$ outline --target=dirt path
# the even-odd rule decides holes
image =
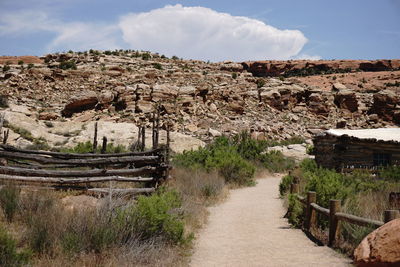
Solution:
[[[208,224],[200,233],[195,247],[195,251],[190,266],[299,266],[349,266],[350,260],[343,257],[327,247],[321,247],[316,245],[306,237],[300,229],[291,229],[286,219],[282,218],[285,212],[280,199],[278,187],[280,178],[275,177],[258,180],[257,186],[235,190],[232,190],[229,199],[221,205],[210,208],[210,215]]]

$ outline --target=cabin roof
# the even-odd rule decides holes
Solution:
[[[331,129],[326,131],[325,133],[331,135],[339,137],[343,136],[347,136],[363,140],[373,140],[387,142],[400,142],[400,128],[379,128],[375,129],[362,129],[358,130],[338,129]]]

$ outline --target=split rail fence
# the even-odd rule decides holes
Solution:
[[[67,189],[82,190],[89,194],[104,195],[108,194],[131,195],[154,192],[158,185],[168,178],[169,172],[169,127],[167,127],[167,144],[161,148],[159,144],[159,115],[155,114],[152,132],[152,150],[145,151],[145,127],[140,125],[137,142],[131,148],[137,151],[122,153],[105,154],[107,146],[107,138],[103,136],[103,142],[100,154],[96,154],[97,148],[97,122],[95,125],[93,145],[93,153],[80,154],[76,153],[68,153],[22,149],[5,144],[0,144],[0,182],[16,184],[20,186],[50,189]],[[126,183],[141,183],[139,186],[126,185]],[[122,188],[114,188],[114,182]]]
[[[305,206],[305,215],[303,227],[305,231],[309,232],[315,226],[317,218],[316,213],[318,213],[329,218],[329,225],[328,246],[333,246],[340,233],[340,221],[343,221],[361,226],[373,228],[377,228],[394,219],[400,218],[400,214],[399,210],[385,210],[383,221],[374,220],[353,215],[341,212],[341,200],[330,200],[329,208],[322,207],[316,204],[317,195],[316,192],[311,191],[307,192],[307,196],[303,197],[299,195],[299,184],[291,184],[290,191],[291,194],[296,194],[297,199]]]

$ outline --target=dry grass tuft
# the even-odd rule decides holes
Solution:
[[[193,232],[200,228],[206,221],[208,213],[206,207],[215,204],[224,199],[227,195],[228,190],[225,186],[225,180],[216,171],[209,173],[203,170],[198,169],[196,170],[192,170],[180,168],[173,169],[172,175],[174,179],[169,182],[169,186],[175,188],[182,195],[182,208],[185,215],[185,219],[187,230]]]

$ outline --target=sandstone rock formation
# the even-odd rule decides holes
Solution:
[[[39,59],[43,62],[29,69],[16,64],[10,64],[11,69],[0,74],[0,84],[3,95],[9,99],[10,111],[19,112],[43,121],[74,123],[84,123],[95,120],[119,123],[144,124],[150,127],[155,106],[159,106],[161,110],[162,124],[168,120],[174,131],[208,142],[216,135],[232,135],[243,130],[260,133],[259,138],[285,139],[295,135],[310,138],[311,130],[340,127],[351,128],[370,128],[400,125],[400,113],[398,99],[400,89],[395,81],[400,80],[400,71],[394,70],[400,67],[395,61],[382,61],[384,66],[391,66],[392,72],[367,72],[363,71],[343,73],[336,73],[348,69],[358,68],[363,61],[273,61],[253,63],[263,71],[267,70],[274,72],[280,77],[283,71],[300,70],[289,73],[309,76],[298,76],[291,78],[258,78],[243,64],[233,62],[209,63],[199,61],[162,58],[156,54],[151,54],[148,60],[136,55],[136,51],[118,51],[118,55],[111,55],[100,52],[67,53],[51,54]],[[76,69],[60,69],[60,62],[75,62]],[[318,75],[310,75],[310,69],[319,69],[332,74]],[[381,65],[373,61],[371,66],[363,65],[363,69],[382,69]],[[219,133],[210,133],[210,128]]]
[[[355,249],[354,254],[354,261],[355,265],[360,267],[385,266],[400,266],[400,219],[396,219],[382,226],[366,236],[359,246]]]

